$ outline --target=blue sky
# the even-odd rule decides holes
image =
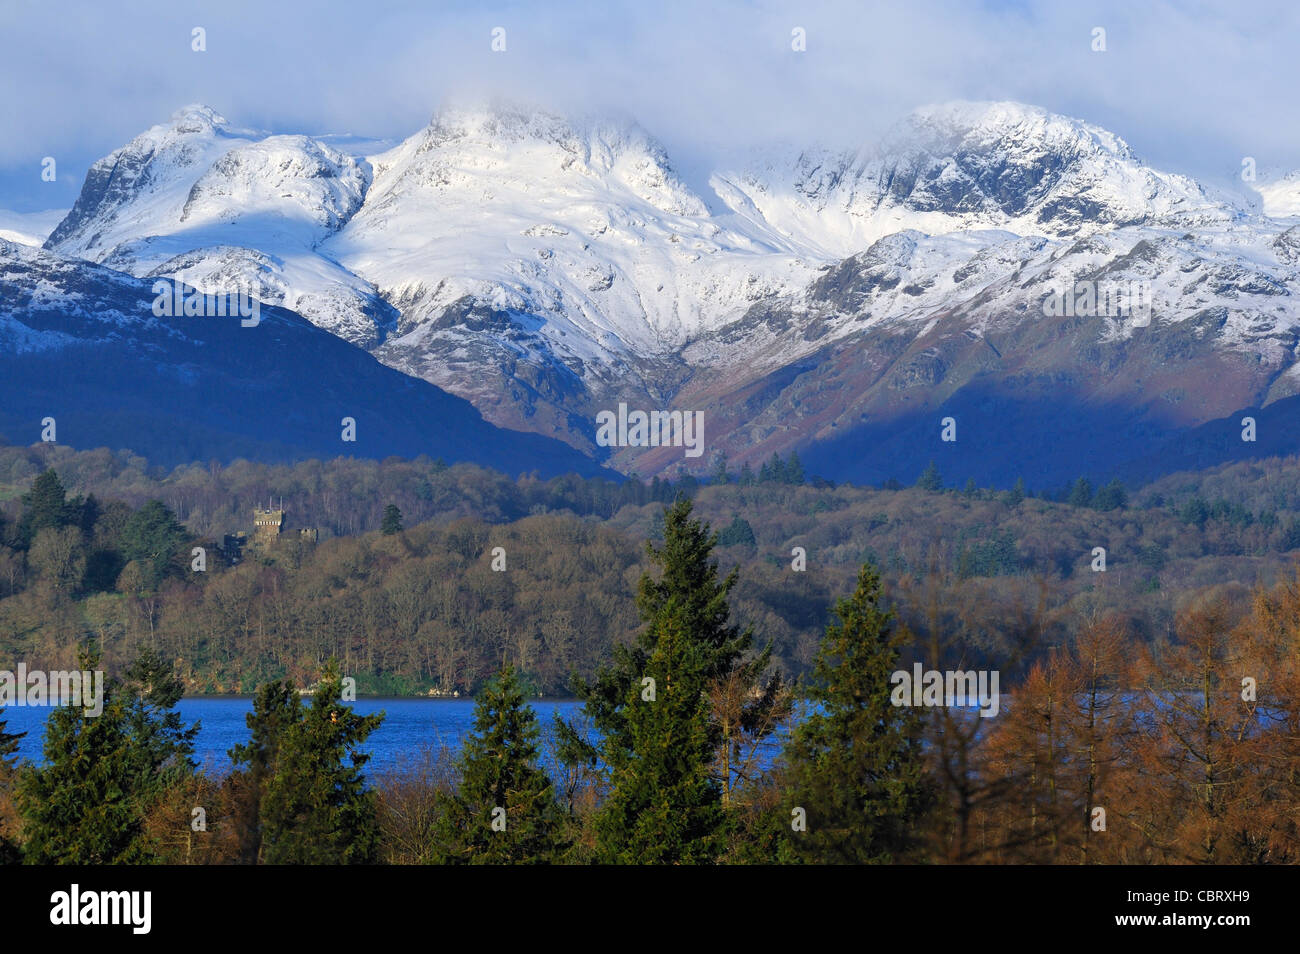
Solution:
[[[914,106],[952,99],[1016,99],[1086,119],[1114,130],[1155,166],[1231,183],[1244,156],[1255,157],[1261,170],[1300,168],[1300,130],[1294,102],[1300,79],[1300,5],[1284,3],[989,3],[925,0],[890,3],[689,3],[438,3],[427,0],[346,2],[142,0],[120,4],[2,0],[0,21],[0,208],[27,211],[71,205],[89,164],[189,102],[208,103],[236,124],[280,132],[345,133],[397,140],[419,129],[443,100],[504,97],[567,111],[610,109],[632,114],[664,143],[682,165],[704,161],[716,150],[777,139],[845,144],[868,141]],[[795,54],[789,46],[793,27],[807,31],[807,52]],[[58,160],[58,181],[40,181],[44,156]],[[206,29],[207,52],[191,51],[191,29]],[[506,29],[506,52],[490,50],[491,30]],[[1091,51],[1093,28],[1106,29],[1106,53]]]

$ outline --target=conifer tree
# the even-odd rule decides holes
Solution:
[[[238,834],[238,857],[243,864],[257,864],[261,857],[263,837],[261,802],[270,782],[280,771],[280,757],[289,729],[301,721],[302,715],[300,698],[292,683],[278,680],[260,686],[255,694],[252,712],[244,717],[251,734],[249,743],[233,747],[229,752],[233,765],[247,767],[234,775],[236,829]]]
[[[786,478],[788,483],[796,485],[800,485],[804,484],[806,479],[802,464],[796,452],[792,450],[786,468]]]
[[[26,732],[14,733],[7,732],[7,722],[3,717],[3,709],[0,709],[0,773],[11,773],[16,770],[17,765],[16,754],[20,740],[25,737]]]
[[[477,696],[473,732],[464,741],[458,764],[461,780],[456,794],[445,797],[434,832],[436,843],[433,857],[437,863],[517,864],[545,863],[556,860],[563,847],[561,833],[563,818],[550,780],[539,764],[539,731],[535,714],[526,702],[515,669],[508,666]]]
[[[721,579],[711,553],[718,539],[706,523],[692,517],[692,503],[683,497],[664,513],[663,546],[648,545],[649,558],[663,569],[658,579],[647,573],[640,582],[636,604],[647,626],[633,646],[615,645],[612,664],[601,669],[593,682],[575,678],[574,691],[583,702],[594,727],[603,737],[599,752],[562,721],[557,727],[564,748],[568,753],[582,752],[587,765],[617,766],[641,755],[635,750],[639,739],[629,721],[629,699],[639,699],[647,669],[670,617],[691,649],[680,657],[699,667],[697,683],[707,712],[706,740],[712,755],[710,772],[720,794],[733,784],[731,754],[741,732],[750,743],[776,729],[788,696],[778,676],[768,674],[771,646],[751,655],[753,633],[729,622],[728,595],[739,578],[735,570]],[[706,701],[715,693],[729,700],[741,700],[737,711],[729,711],[725,720]],[[682,706],[670,711],[687,712]]]
[[[714,468],[711,474],[711,480],[716,485],[724,485],[730,482],[730,476],[727,470],[727,458],[725,454],[721,454],[716,461]]]
[[[1074,482],[1069,491],[1066,502],[1072,506],[1085,507],[1092,505],[1094,493],[1092,483],[1085,477],[1081,476]]]
[[[932,492],[939,492],[942,488],[942,479],[935,462],[931,460],[916,482],[916,486],[921,489]]]
[[[19,743],[26,733],[9,733],[2,709],[0,709],[0,795],[4,796],[3,801],[8,802],[8,796],[15,781],[18,765],[16,755]],[[9,818],[0,814],[0,865],[17,863],[20,859],[18,846],[9,836]]]
[[[400,509],[395,504],[388,504],[385,508],[382,516],[381,531],[382,535],[394,535],[403,531],[402,516]]]
[[[686,609],[673,598],[657,617],[654,626],[655,647],[645,664],[643,682],[628,689],[625,699],[625,729],[628,747],[610,747],[610,790],[596,820],[597,856],[604,863],[657,864],[710,863],[717,857],[722,816],[719,786],[710,774],[711,747],[708,703],[705,694],[706,650],[689,635]]]
[[[151,500],[128,518],[122,531],[121,542],[123,558],[128,562],[138,561],[145,573],[145,581],[148,588],[155,588],[169,570],[173,559],[190,537],[188,531],[177,520],[174,513],[159,500]]]
[[[834,611],[839,620],[830,624],[817,653],[808,696],[812,709],[794,731],[785,751],[789,803],[784,808],[787,824],[795,808],[805,811],[806,831],[787,830],[795,853],[805,860],[822,863],[889,863],[909,858],[915,847],[918,820],[930,803],[922,758],[920,721],[913,709],[892,705],[890,677],[899,663],[899,641],[893,626],[893,612],[881,609],[880,577],[873,566],[862,566],[853,596],[838,601]]]
[[[261,830],[261,862],[271,864],[363,864],[373,862],[377,848],[377,825],[373,791],[367,788],[361,768],[370,757],[357,750],[383,721],[384,713],[362,717],[340,701],[342,681],[336,660],[330,659],[309,705],[284,731],[279,744],[274,773],[269,777],[259,803]]]
[[[1023,477],[1019,477],[1011,490],[1007,492],[1004,498],[1004,502],[1009,506],[1015,506],[1022,502],[1027,496],[1026,488]]]
[[[173,786],[192,776],[195,766],[191,757],[197,726],[185,729],[173,707],[181,695],[181,684],[156,656],[145,653],[129,669],[125,681],[106,680],[103,687],[103,712],[94,716],[81,704],[56,708],[47,719],[44,743],[45,765],[24,767],[19,780],[19,805],[24,817],[25,857],[29,863],[97,864],[146,863],[154,859],[153,847],[142,834],[144,813]],[[80,669],[93,672],[100,665],[98,652],[88,648],[80,654]]]
[[[20,536],[25,545],[29,545],[39,531],[45,528],[61,528],[73,520],[73,508],[67,499],[64,487],[56,471],[52,468],[48,468],[35,478],[29,491],[22,496],[23,514],[20,525]]]

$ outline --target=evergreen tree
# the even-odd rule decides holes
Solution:
[[[1287,528],[1284,534],[1281,546],[1283,552],[1300,549],[1300,519],[1293,518]]]
[[[797,726],[786,748],[789,801],[783,808],[794,851],[805,860],[824,863],[887,863],[907,859],[915,849],[917,822],[931,801],[922,760],[920,719],[911,707],[892,705],[890,676],[897,669],[899,640],[893,629],[893,613],[880,608],[880,578],[873,566],[862,566],[854,594],[838,603],[815,660],[809,696],[812,705],[806,719]],[[806,811],[806,831],[794,831],[787,822],[794,807]]]
[[[456,795],[446,797],[434,831],[437,843],[434,858],[440,863],[519,864],[552,862],[563,847],[560,833],[563,819],[551,781],[539,764],[539,731],[535,714],[525,702],[523,691],[512,667],[508,667],[486,686],[476,700],[473,732],[465,739],[458,762],[461,779]]]
[[[0,773],[11,773],[15,771],[17,766],[16,755],[20,740],[26,736],[26,732],[18,733],[7,733],[7,722],[3,717],[3,709],[0,709]]]
[[[1195,524],[1202,529],[1210,517],[1210,508],[1205,500],[1198,496],[1188,499],[1178,511],[1180,519],[1186,523]]]
[[[1092,505],[1095,509],[1102,511],[1109,511],[1127,508],[1127,493],[1122,483],[1116,478],[1099,490],[1093,500]]]
[[[153,650],[146,649],[141,651],[125,672],[120,691],[127,696],[127,726],[141,771],[141,780],[136,790],[147,798],[152,799],[191,776],[197,766],[191,758],[200,724],[186,727],[175,707],[184,695],[184,685],[161,655]]]
[[[283,731],[273,771],[260,798],[261,862],[268,864],[362,864],[374,862],[377,846],[377,824],[373,792],[367,788],[361,768],[370,757],[357,750],[383,721],[384,713],[361,717],[340,701],[342,681],[336,660],[330,660],[309,704]]]
[[[72,522],[75,516],[74,508],[67,499],[62,482],[53,468],[48,468],[35,478],[29,491],[22,496],[23,512],[19,532],[24,545],[28,546],[40,530],[48,527],[58,529]]]
[[[1087,507],[1091,505],[1093,498],[1093,486],[1087,478],[1080,476],[1071,487],[1066,501],[1069,505],[1079,507]]]
[[[738,482],[741,486],[752,486],[755,482],[755,476],[751,466],[748,461],[743,464],[739,475]]]
[[[734,515],[731,523],[719,533],[718,540],[718,546],[743,545],[756,546],[756,539],[750,524],[738,515]]]
[[[931,460],[916,482],[916,486],[921,489],[932,492],[937,492],[942,490],[942,481],[940,473],[934,461]]]
[[[788,483],[795,485],[800,485],[804,484],[806,479],[802,464],[796,452],[792,450],[786,468],[786,478]]]
[[[968,478],[962,492],[964,497],[973,498],[977,492],[977,487],[973,478]]]
[[[1026,499],[1027,491],[1023,477],[1019,477],[1012,489],[1004,495],[1004,502],[1009,506],[1016,506]]]
[[[388,504],[385,508],[382,516],[381,531],[382,535],[393,535],[399,533],[403,530],[402,519],[402,515],[400,510],[395,504]]]
[[[727,469],[727,458],[725,454],[720,454],[712,471],[711,478],[713,483],[720,486],[729,483],[730,479]]]
[[[123,557],[127,562],[139,561],[146,573],[145,586],[149,589],[155,588],[171,568],[172,560],[191,537],[188,532],[177,520],[174,513],[158,500],[151,500],[128,519],[122,531],[121,542]]]
[[[197,727],[184,728],[172,707],[180,694],[180,682],[153,656],[145,654],[129,669],[125,681],[107,680],[103,687],[103,712],[92,716],[82,704],[56,708],[47,719],[44,743],[45,765],[24,767],[20,775],[17,801],[24,817],[25,857],[30,864],[92,864],[147,863],[155,858],[155,848],[143,834],[143,814],[174,786],[193,776],[192,750]],[[80,656],[80,669],[93,672],[99,665],[98,653],[87,648]]]
[[[597,858],[604,863],[645,864],[695,864],[712,862],[719,852],[722,817],[719,786],[709,773],[712,751],[705,683],[706,659],[701,645],[690,637],[686,610],[673,598],[655,619],[654,648],[644,667],[645,677],[654,681],[630,686],[624,700],[626,745],[608,748],[610,791],[596,818]]]
[[[0,709],[0,793],[7,796],[13,788],[18,768],[16,755],[19,743],[26,733],[8,733],[6,720],[2,717],[4,709]],[[0,816],[0,865],[17,863],[21,858],[18,846],[9,836],[5,817]]]
[[[249,743],[234,746],[229,753],[233,765],[248,767],[235,773],[235,811],[239,858],[243,864],[256,864],[261,859],[263,838],[261,803],[270,782],[281,770],[281,754],[289,729],[302,720],[302,708],[299,696],[292,683],[278,680],[260,686],[255,694],[252,712],[244,717],[251,734]]]
[[[775,729],[775,716],[786,697],[778,676],[765,676],[772,647],[751,655],[753,633],[729,623],[728,595],[739,578],[736,569],[721,580],[711,554],[717,539],[706,524],[692,517],[692,502],[681,498],[664,513],[663,546],[647,545],[651,560],[663,569],[658,579],[647,573],[640,582],[636,604],[647,626],[633,646],[615,645],[611,664],[600,669],[592,683],[576,677],[572,686],[602,739],[600,752],[585,742],[573,728],[561,722],[557,727],[567,752],[580,752],[588,765],[625,766],[642,755],[635,747],[650,736],[637,735],[629,719],[629,699],[640,699],[642,681],[670,616],[692,649],[673,656],[674,664],[689,660],[699,667],[698,678],[691,676],[688,684],[698,684],[701,695],[725,686],[730,695],[743,701],[725,733],[721,720],[707,706],[706,741],[712,754],[712,773],[719,792],[732,783],[728,758],[733,739],[728,733],[744,728],[760,736]],[[663,711],[684,714],[691,710],[681,704]],[[680,738],[686,731],[679,728],[674,734]]]

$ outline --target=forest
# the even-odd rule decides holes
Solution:
[[[1174,476],[1134,490],[1081,477],[1070,486],[1039,491],[948,486],[932,466],[909,487],[836,486],[804,475],[796,457],[703,482],[511,479],[486,469],[427,460],[305,462],[288,468],[245,463],[157,472],[132,455],[39,445],[0,451],[0,652],[38,669],[72,668],[82,643],[93,638],[109,672],[119,672],[144,647],[168,660],[188,694],[250,693],[269,680],[288,678],[307,685],[332,656],[365,694],[475,693],[506,661],[531,695],[570,696],[573,674],[586,678],[642,625],[635,608],[637,580],[649,569],[644,542],[662,539],[664,507],[681,494],[719,532],[716,557],[724,571],[740,571],[730,604],[772,650],[773,667],[791,680],[809,671],[835,599],[850,589],[863,562],[879,567],[885,597],[913,633],[958,636],[971,663],[996,656],[1007,679],[1022,677],[1032,662],[1074,638],[1087,620],[1113,614],[1138,644],[1173,638],[1179,611],[1211,591],[1241,614],[1257,589],[1286,580],[1300,551],[1300,471],[1294,459],[1275,459]],[[226,534],[252,529],[253,508],[282,500],[288,526],[275,546],[247,550],[233,567],[221,551]],[[1013,651],[1026,629],[1041,634],[1026,652]],[[299,527],[319,528],[318,543],[299,537]],[[195,570],[195,547],[204,551],[203,570]]]
[[[425,749],[400,770],[369,779],[359,746],[383,725],[383,714],[360,716],[344,701],[341,660],[332,655],[319,666],[305,704],[293,679],[271,678],[257,687],[247,741],[230,750],[235,769],[219,778],[200,770],[192,758],[195,732],[174,709],[186,688],[170,661],[146,643],[113,675],[100,716],[72,705],[53,710],[46,726],[41,764],[19,763],[0,711],[0,857],[11,863],[387,864],[1293,863],[1300,847],[1300,571],[1239,601],[1221,587],[1187,595],[1167,635],[1142,642],[1121,614],[1096,609],[1059,642],[1042,602],[1021,601],[993,644],[974,645],[981,628],[956,625],[949,591],[916,589],[918,630],[895,612],[873,563],[865,562],[834,601],[805,673],[790,682],[732,602],[742,570],[719,567],[719,536],[682,495],[660,510],[635,587],[632,635],[614,642],[588,677],[575,672],[569,687],[584,706],[575,720],[539,726],[510,653],[478,687],[473,730],[458,751]],[[921,708],[892,698],[891,676],[909,655],[934,666],[970,666],[976,652],[997,671],[1020,668],[996,719],[950,702]],[[167,550],[149,542],[188,543],[166,507],[145,505],[123,521],[120,556],[144,578],[166,576]],[[19,533],[28,535],[62,489],[45,470],[26,497]],[[103,665],[93,634],[75,646],[79,669]],[[403,537],[395,506],[383,519],[380,536]],[[67,530],[88,502],[62,498]],[[758,756],[764,742],[780,745],[774,763]]]

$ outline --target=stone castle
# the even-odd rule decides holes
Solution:
[[[229,563],[234,565],[240,562],[245,548],[250,547],[259,552],[266,553],[271,551],[286,538],[286,512],[282,505],[274,510],[269,504],[265,510],[259,505],[253,509],[253,529],[251,537],[243,531],[225,535],[223,542],[223,550]],[[304,542],[315,544],[318,540],[318,529],[313,527],[298,528],[298,538]]]

